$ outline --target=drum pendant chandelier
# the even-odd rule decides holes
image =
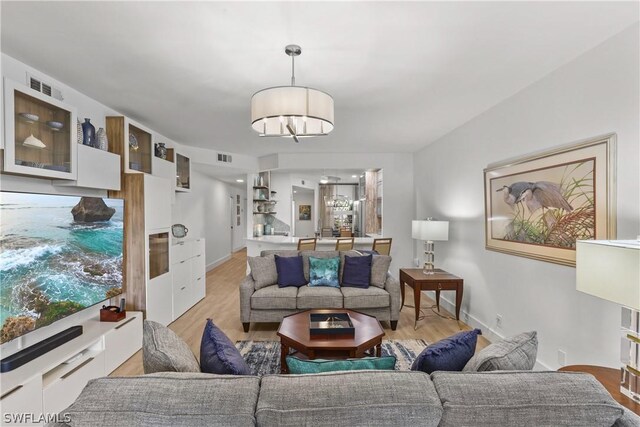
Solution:
[[[284,52],[291,57],[292,67],[291,86],[283,86],[267,88],[257,92],[251,97],[251,113],[252,127],[260,136],[271,137],[291,137],[297,144],[300,138],[326,135],[334,129],[334,102],[332,97],[328,94],[319,90],[307,87],[295,86],[295,69],[294,65],[295,57],[301,55],[301,47],[297,45],[287,45]]]

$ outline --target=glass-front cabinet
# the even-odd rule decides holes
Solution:
[[[77,176],[76,160],[77,156],[77,110],[56,99],[38,92],[18,83],[4,79],[5,109],[4,172],[53,178],[75,180]]]
[[[182,154],[175,153],[176,167],[176,191],[186,192],[190,191],[190,159]]]

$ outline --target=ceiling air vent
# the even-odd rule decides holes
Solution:
[[[232,162],[232,156],[228,154],[217,153],[217,159],[219,162],[230,163]]]
[[[61,91],[57,88],[53,87],[51,84],[40,81],[42,80],[27,73],[27,82],[30,88],[46,95],[62,101],[63,97]]]

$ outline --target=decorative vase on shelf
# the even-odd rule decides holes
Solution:
[[[100,148],[99,149],[104,151],[108,151],[108,138],[106,132],[103,128],[99,128],[97,132],[96,133],[96,148]]]
[[[157,143],[155,147],[155,156],[165,160],[167,159],[167,149],[165,145],[165,143]]]
[[[83,145],[96,146],[96,141],[95,128],[90,122],[90,118],[85,118],[82,125],[83,133]]]
[[[78,144],[82,144],[83,142],[83,130],[81,122],[77,118],[77,142]]]

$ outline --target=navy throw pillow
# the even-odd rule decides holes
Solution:
[[[213,323],[211,319],[208,319],[202,337],[200,353],[200,367],[202,372],[216,374],[247,375],[251,375],[251,370],[236,347],[224,333]]]
[[[275,260],[278,279],[277,283],[279,287],[286,287],[291,286],[300,287],[307,284],[307,280],[305,279],[303,267],[303,260],[302,256],[290,257],[282,257],[275,254]]]
[[[368,255],[366,256],[345,256],[343,276],[341,286],[346,287],[368,288],[369,286],[371,275],[372,255]]]
[[[461,371],[474,354],[477,341],[477,336],[483,333],[478,328],[471,331],[463,331],[426,347],[418,356],[411,366],[411,370],[418,371],[422,371],[430,374],[435,371]]]

